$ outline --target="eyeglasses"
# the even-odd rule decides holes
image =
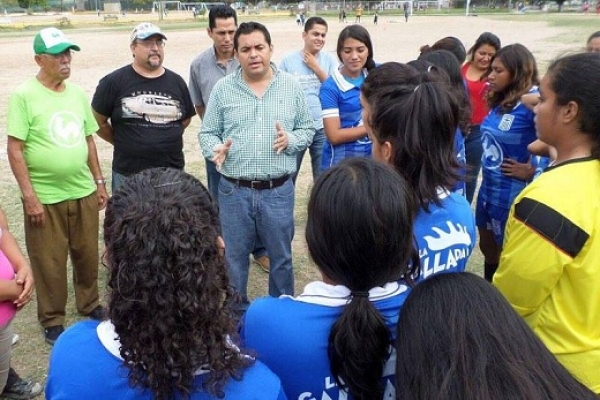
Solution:
[[[148,49],[153,48],[155,45],[159,48],[164,48],[166,43],[162,40],[138,40],[137,43]]]

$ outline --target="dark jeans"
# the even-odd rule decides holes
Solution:
[[[216,203],[218,203],[218,190],[219,182],[221,175],[217,169],[215,164],[209,159],[205,158],[206,173],[207,179],[207,187],[211,196]]]
[[[309,153],[310,153],[313,181],[316,180],[320,172],[323,148],[326,139],[324,129],[316,129],[312,144],[309,147]],[[297,153],[297,170],[292,176],[293,181],[295,185],[295,183],[300,170],[303,158],[306,152],[306,149]]]
[[[205,161],[207,180],[207,184],[209,192],[214,201],[218,206],[219,194],[219,184],[221,176],[220,172],[217,170],[216,166],[213,162],[206,158],[205,157]],[[267,256],[267,252],[259,237],[257,238],[256,245],[252,253],[255,258]]]
[[[480,125],[473,125],[470,130],[470,134],[465,137],[465,148],[467,168],[466,175],[466,197],[469,203],[472,203],[477,185],[478,176],[481,169],[481,161],[483,150],[481,139]]]
[[[294,281],[291,245],[294,233],[294,188],[291,178],[282,185],[273,189],[257,190],[239,186],[226,179],[221,179],[219,185],[220,207],[220,218],[231,282],[239,293],[244,303],[248,303],[247,288],[249,272],[249,255],[256,246],[256,241],[260,239],[268,253],[270,261],[269,282],[269,296],[294,295]]]

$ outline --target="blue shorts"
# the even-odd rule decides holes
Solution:
[[[477,200],[475,218],[477,227],[481,230],[485,229],[493,232],[495,241],[500,247],[503,245],[504,232],[510,209],[508,208],[497,206],[483,200],[482,196],[478,196]]]

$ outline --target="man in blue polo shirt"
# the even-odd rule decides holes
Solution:
[[[302,35],[304,43],[303,49],[286,55],[280,63],[280,69],[292,74],[299,82],[305,93],[313,119],[315,130],[315,135],[312,143],[309,148],[311,160],[313,179],[317,178],[321,165],[321,159],[325,137],[323,126],[321,102],[319,98],[319,92],[322,82],[337,69],[339,62],[333,54],[322,51],[324,46],[328,28],[327,22],[322,17],[311,17],[306,21]],[[297,167],[299,172],[305,151],[298,153]]]

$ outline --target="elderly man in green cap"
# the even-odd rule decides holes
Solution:
[[[21,190],[24,213],[24,227],[27,249],[37,288],[38,319],[43,328],[46,342],[53,344],[64,330],[65,309],[67,300],[67,258],[70,253],[73,268],[73,280],[77,309],[80,314],[95,319],[103,319],[105,312],[99,303],[98,284],[98,238],[99,210],[105,207],[108,198],[93,136],[98,128],[86,95],[82,88],[67,81],[70,75],[73,52],[81,49],[73,43],[57,28],[41,29],[34,39],[33,48],[39,69],[37,75],[18,86],[10,97],[7,116],[8,154],[11,168]]]

